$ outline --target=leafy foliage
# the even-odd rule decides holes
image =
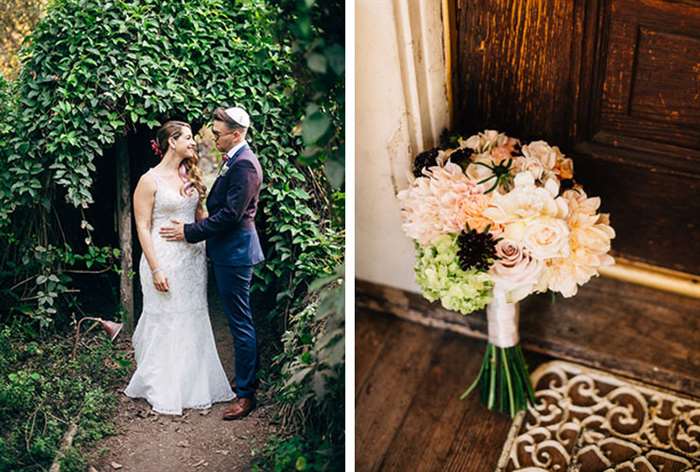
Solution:
[[[76,273],[117,271],[118,250],[93,244],[94,223],[89,216],[95,201],[97,167],[114,146],[138,133],[151,133],[164,119],[176,118],[201,126],[216,106],[236,104],[247,108],[253,123],[249,137],[265,171],[260,217],[267,260],[257,274],[255,287],[276,302],[270,314],[289,329],[283,340],[286,351],[278,356],[279,379],[275,384],[291,418],[284,438],[297,437],[286,447],[303,453],[293,461],[298,470],[337,470],[342,463],[344,371],[342,285],[337,276],[313,287],[334,295],[306,294],[312,281],[331,275],[342,263],[343,241],[344,102],[342,33],[320,26],[327,21],[342,21],[342,3],[336,0],[324,5],[305,0],[194,0],[186,2],[171,0],[54,0],[22,50],[23,65],[16,80],[0,82],[0,320],[12,323],[28,317],[35,326],[50,327],[55,320],[70,321],[66,313],[78,305],[73,296]],[[0,400],[0,419],[15,418],[8,431],[22,431],[28,408],[22,399],[44,392],[53,393],[70,414],[97,384],[71,373],[49,383],[31,377],[39,368],[27,367],[26,358],[7,363],[13,376],[6,410]],[[44,442],[22,452],[20,434],[2,436],[0,460],[46,460],[54,451],[64,425],[47,426]],[[62,218],[80,221],[81,235],[77,242],[63,233]],[[63,460],[77,470],[83,465],[79,452],[73,451]],[[299,29],[284,30],[279,26],[292,16]],[[92,428],[81,423],[80,431],[99,431],[99,417]],[[302,310],[308,302],[314,310]]]
[[[310,293],[293,316],[283,337],[283,350],[274,359],[281,373],[272,388],[273,397],[280,407],[283,434],[270,440],[257,467],[261,470],[342,470],[344,466],[344,376],[345,370],[344,347],[344,267],[339,263],[334,275],[317,279],[310,287]],[[293,46],[299,64],[307,65],[294,70],[297,80],[303,84],[305,111],[299,126],[304,146],[298,160],[310,168],[323,168],[329,180],[336,188],[330,203],[333,209],[333,219],[339,227],[343,225],[344,201],[343,183],[344,179],[344,3],[337,0],[322,2],[303,0],[280,0],[279,4],[285,13],[281,17],[294,19],[290,29],[286,20],[280,28],[283,35],[291,33]]]
[[[283,350],[273,360],[282,373],[272,388],[271,394],[280,408],[281,436],[274,437],[269,441],[258,466],[259,470],[290,470],[292,465],[298,470],[342,470],[344,462],[344,377],[345,373],[344,350],[344,325],[342,316],[344,312],[344,289],[340,273],[322,280],[315,284],[318,291],[312,293],[307,307],[291,317],[289,329],[283,335]]]
[[[307,65],[297,69],[295,76],[302,85],[304,92],[305,109],[299,128],[303,140],[304,148],[299,158],[302,163],[316,167],[323,166],[329,180],[335,188],[340,188],[344,181],[344,127],[345,109],[344,88],[345,59],[344,2],[340,0],[331,0],[322,2],[302,0],[280,0],[280,4],[284,13],[282,17],[286,19],[281,28],[292,33],[293,41],[293,49],[298,58],[298,63]],[[287,27],[291,19],[291,28]]]
[[[0,122],[0,223],[1,249],[17,256],[0,260],[0,276],[7,288],[45,272],[54,272],[57,267],[44,264],[25,266],[21,262],[44,247],[50,252],[87,252],[91,244],[91,226],[84,213],[94,200],[95,162],[121,138],[144,128],[152,130],[167,118],[178,117],[201,126],[216,106],[235,103],[244,106],[251,113],[253,145],[265,169],[266,185],[260,198],[268,247],[267,264],[259,271],[256,287],[276,295],[280,312],[286,312],[311,279],[331,271],[339,257],[343,237],[329,227],[323,212],[324,182],[318,171],[298,169],[293,163],[302,142],[290,133],[296,121],[294,110],[302,107],[293,73],[292,52],[272,34],[276,11],[261,0],[236,1],[234,6],[223,0],[199,0],[188,2],[149,0],[140,1],[56,0],[30,37],[18,79],[1,87],[6,109]],[[61,198],[80,213],[86,244],[82,247],[67,247],[55,209]],[[2,290],[3,305],[16,308],[17,300],[40,296],[25,283],[13,291]],[[37,303],[35,311],[44,323],[52,315]]]
[[[85,470],[85,462],[80,451],[112,432],[111,420],[116,404],[112,391],[128,372],[129,361],[106,341],[87,337],[87,345],[82,348],[74,361],[70,361],[71,342],[58,335],[37,340],[23,334],[21,330],[4,327],[0,332],[0,422],[3,426],[0,436],[0,470],[26,471],[46,470],[52,462],[68,424],[77,418],[79,427],[73,446],[63,461],[63,470],[74,471]]]

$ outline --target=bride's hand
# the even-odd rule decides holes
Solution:
[[[169,292],[169,286],[167,278],[162,271],[158,270],[153,273],[153,279],[154,285],[156,289],[162,292]]]

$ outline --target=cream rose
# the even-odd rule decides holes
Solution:
[[[465,173],[469,178],[475,182],[480,182],[487,178],[491,177],[493,173],[489,167],[493,167],[495,163],[494,160],[489,153],[484,153],[472,156],[470,164],[468,165]]]
[[[522,151],[523,155],[528,158],[533,158],[540,161],[545,170],[550,171],[554,169],[557,162],[557,158],[558,152],[544,141],[536,141],[522,147]]]
[[[528,172],[532,175],[534,179],[539,180],[544,176],[545,169],[542,163],[538,158],[522,156],[515,159],[513,166],[516,172]]]
[[[488,151],[495,147],[502,146],[507,146],[512,149],[518,141],[494,130],[485,130],[484,132],[471,136],[467,139],[461,139],[458,141],[461,148],[467,147],[479,153],[487,152]]]
[[[541,260],[557,257],[566,257],[570,254],[569,237],[569,229],[566,221],[558,218],[548,217],[542,217],[531,220],[525,228],[523,234],[523,243],[533,256]]]
[[[554,179],[547,180],[544,187],[535,186],[534,176],[528,172],[521,172],[515,176],[513,190],[503,196],[494,192],[490,206],[483,215],[497,223],[507,225],[511,223],[527,223],[531,219],[546,216],[560,218],[565,218],[568,213],[567,202],[562,198],[557,196],[559,189],[558,182]]]
[[[496,253],[497,259],[490,269],[490,274],[496,285],[503,288],[506,293],[506,298],[509,303],[514,303],[523,299],[532,292],[540,277],[544,264],[540,260],[533,258],[529,252],[514,241],[503,239],[496,244]]]

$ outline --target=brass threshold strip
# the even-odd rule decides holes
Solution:
[[[616,263],[613,267],[604,267],[600,269],[601,275],[610,278],[682,295],[696,298],[700,298],[700,276],[689,274],[660,267],[633,261],[620,257],[615,257]]]

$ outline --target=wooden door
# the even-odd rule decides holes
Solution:
[[[613,244],[615,255],[700,275],[700,1],[623,0],[497,0],[454,0],[456,66],[453,71],[455,129],[467,134],[487,128],[501,130],[526,141],[541,138],[559,146],[574,157],[576,177],[590,195],[600,196],[618,234]]]

